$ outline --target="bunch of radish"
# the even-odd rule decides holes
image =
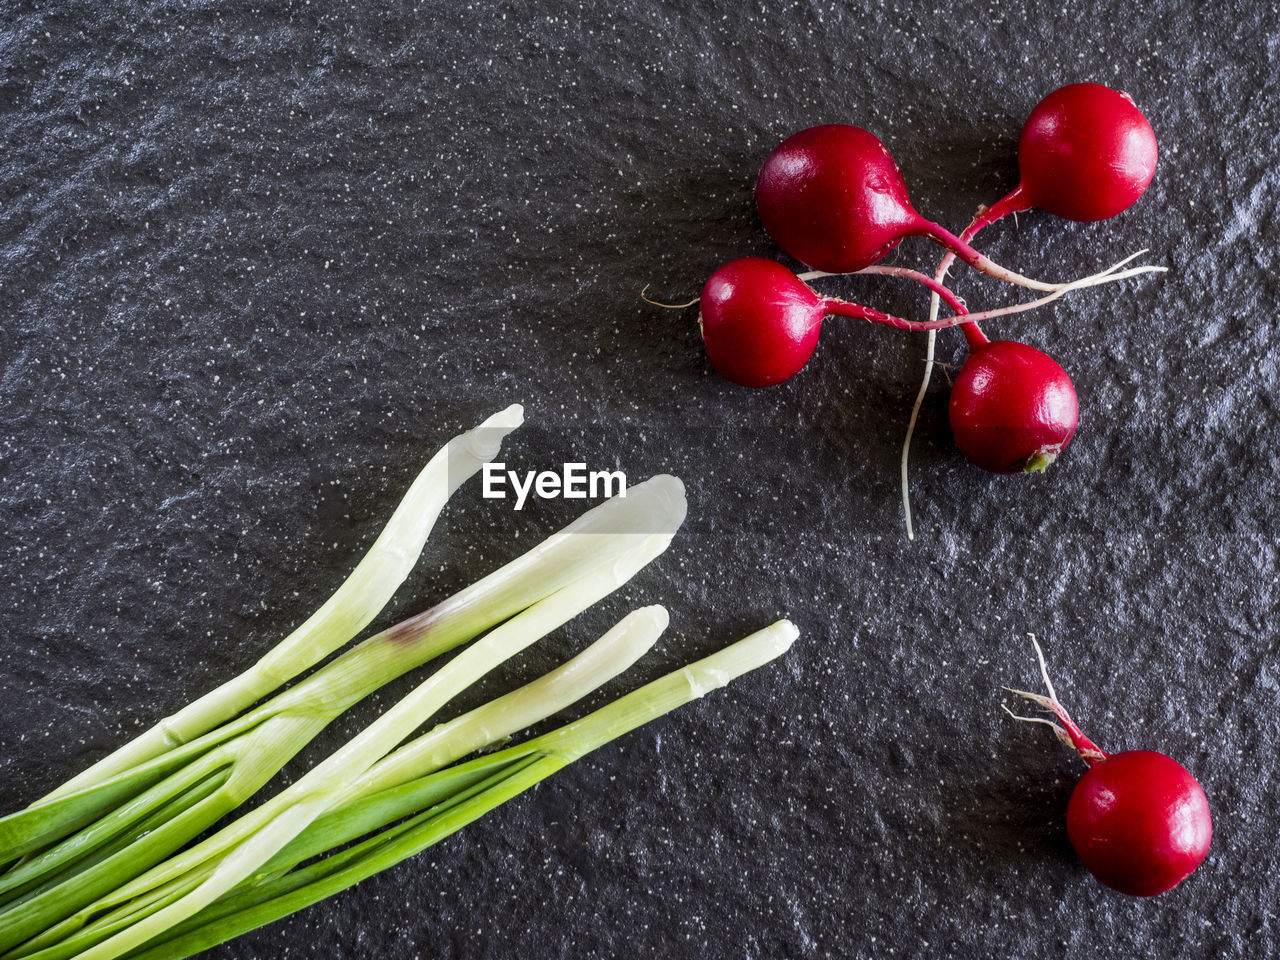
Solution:
[[[1138,201],[1154,177],[1158,149],[1151,125],[1126,94],[1086,82],[1057,89],[1037,105],[1024,125],[1019,146],[1020,182],[1014,190],[979,213],[958,236],[922,216],[911,205],[902,173],[882,143],[868,130],[834,123],[803,130],[784,141],[766,159],[756,182],[756,199],[763,225],[782,250],[811,270],[799,274],[775,260],[756,257],[733,260],[710,275],[698,300],[700,329],[711,364],[728,380],[749,387],[775,386],[798,373],[813,355],[826,317],[852,318],[930,334],[925,379],[913,408],[902,460],[903,498],[909,537],[911,520],[907,486],[907,450],[932,367],[935,331],[960,325],[970,351],[952,388],[948,415],[958,448],[975,465],[994,473],[1040,472],[1052,464],[1072,440],[1080,416],[1076,393],[1069,375],[1046,353],[1016,340],[988,340],[978,322],[1041,306],[1073,290],[1164,269],[1148,266],[1123,269],[1131,257],[1098,274],[1067,283],[1043,283],[992,262],[971,245],[978,232],[1007,215],[1037,207],[1071,221],[1095,221],[1113,217]],[[1051,713],[1055,719],[1018,717],[1047,724],[1090,766],[1073,792],[1067,811],[1068,836],[1083,862],[1103,884],[1133,896],[1152,896],[1171,889],[1192,873],[1206,856],[1213,831],[1208,802],[1196,778],[1170,757],[1146,749],[1107,754],[1086,737],[1055,697],[1038,643],[1036,650],[1048,696],[1013,690]],[[809,282],[836,274],[888,274],[921,283],[932,293],[928,320],[911,320],[817,292]],[[1045,294],[1037,299],[986,312],[971,312],[943,283],[956,258],[989,275]],[[933,276],[880,263],[905,237],[926,236],[947,251]],[[939,318],[943,302],[952,313]]]
[[[1078,401],[1069,375],[1047,354],[1016,341],[988,340],[976,322],[1037,307],[1073,290],[1164,269],[1148,265],[1122,270],[1128,259],[1104,272],[1067,283],[1038,282],[993,262],[970,245],[978,231],[1010,213],[1037,207],[1074,221],[1111,218],[1137,201],[1154,177],[1158,151],[1152,127],[1127,95],[1097,84],[1083,83],[1060,88],[1038,103],[1023,128],[1019,149],[1020,184],[1005,197],[981,211],[959,236],[919,214],[910,202],[903,175],[883,144],[872,133],[852,125],[829,124],[803,130],[785,140],[766,159],[756,182],[756,200],[763,225],[782,250],[812,270],[799,275],[778,262],[761,258],[737,259],[715,271],[705,285],[699,303],[702,336],[712,365],[727,379],[748,387],[769,387],[795,376],[813,354],[825,316],[845,316],[930,334],[928,368],[932,363],[934,330],[961,324],[970,351],[951,392],[950,421],[958,447],[974,464],[995,473],[1039,472],[1052,463],[1072,439],[1078,420]],[[916,322],[818,293],[807,283],[826,275],[891,274],[920,282],[933,292],[929,320]],[[942,284],[956,258],[993,277],[1046,294],[1037,300],[974,314]],[[927,237],[948,251],[932,279],[906,268],[879,265],[887,254],[912,235]],[[906,450],[904,446],[903,477],[908,534],[912,533],[906,486]],[[910,422],[907,445],[924,392],[923,386]],[[937,317],[942,301],[953,313]]]

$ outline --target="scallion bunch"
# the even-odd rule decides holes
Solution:
[[[517,559],[417,616],[366,639],[281,692],[275,692],[344,646],[374,618],[412,569],[444,504],[457,487],[496,455],[503,437],[522,422],[522,409],[515,405],[453,440],[425,467],[366,556],[322,608],[249,670],[191,704],[25,809],[0,820],[0,960],[187,956],[323,899],[435,843],[600,745],[776,657],[788,648],[798,632],[784,620],[541,737],[464,760],[572,704],[636,662],[668,624],[660,605],[635,610],[585,651],[534,682],[416,736],[452,699],[499,665],[617,589],[666,549],[686,514],[683,486],[674,477],[657,476],[594,508]],[[386,683],[468,642],[472,642],[332,755],[246,814],[228,817],[335,718]]]

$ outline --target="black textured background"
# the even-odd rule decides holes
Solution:
[[[444,439],[514,400],[528,408],[506,460],[525,469],[580,459],[641,477],[673,471],[689,485],[691,517],[671,550],[623,591],[493,678],[489,694],[547,667],[640,603],[668,604],[674,627],[619,691],[786,614],[804,631],[785,661],[610,746],[420,857],[320,907],[212,952],[213,957],[1006,957],[1262,957],[1279,952],[1276,775],[1280,690],[1273,625],[1277,603],[1277,156],[1280,14],[1273,3],[645,3],[2,3],[0,13],[0,808],[14,809],[252,661],[331,592],[378,530],[416,470]],[[776,255],[754,214],[750,187],[761,159],[786,133],[818,122],[849,121],[877,131],[900,161],[919,209],[954,228],[1014,184],[1016,134],[1033,103],[1059,84],[1089,79],[1128,89],[1153,122],[1162,150],[1156,182],[1137,206],[1111,222],[1077,226],[1034,212],[984,234],[987,253],[1034,276],[1074,277],[1143,246],[1170,274],[1074,297],[990,329],[1047,348],[1073,375],[1083,423],[1068,454],[1042,478],[991,478],[963,462],[947,435],[945,377],[934,381],[915,454],[916,542],[904,540],[897,486],[897,452],[924,353],[920,337],[834,321],[811,365],[788,385],[752,393],[709,372],[691,312],[654,310],[637,293],[688,299],[720,262],[745,253]],[[1061,697],[1104,748],[1154,747],[1182,760],[1204,783],[1216,816],[1213,851],[1191,881],[1155,901],[1128,900],[1095,884],[1066,843],[1062,810],[1081,765],[1042,728],[1016,726],[1000,711],[1002,683],[1036,684],[1027,632],[1043,638]],[[516,515],[471,484],[450,505],[419,569],[377,623],[387,625],[493,568],[578,512],[574,503],[542,500]],[[861,300],[919,316],[925,299],[899,282],[824,282]],[[1020,295],[963,269],[954,284],[973,304],[994,305]],[[366,704],[306,752],[300,770],[369,721],[378,705]],[[938,251],[912,240],[895,262],[930,267]],[[942,359],[961,359],[960,336],[940,338]]]

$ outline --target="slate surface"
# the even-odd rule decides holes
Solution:
[[[1275,792],[1280,684],[1275,655],[1277,450],[1277,10],[1274,4],[956,3],[652,4],[7,3],[0,7],[0,468],[0,807],[13,810],[250,662],[326,597],[378,531],[413,473],[442,440],[514,400],[529,412],[506,457],[524,470],[579,459],[638,478],[670,470],[688,483],[691,517],[670,552],[623,591],[496,676],[488,694],[535,674],[641,603],[665,602],[674,627],[619,691],[787,614],[805,631],[787,660],[608,747],[430,852],[309,912],[211,952],[221,958],[334,957],[1262,957],[1280,952]],[[989,231],[990,255],[1035,276],[1079,276],[1143,246],[1169,275],[1087,294],[992,328],[1048,349],[1076,379],[1084,420],[1069,454],[1044,477],[996,479],[967,466],[949,443],[943,378],[930,393],[913,462],[919,539],[905,542],[896,483],[898,446],[922,361],[921,338],[834,322],[804,374],[771,391],[738,390],[708,371],[691,312],[651,309],[638,290],[685,300],[717,264],[741,254],[777,255],[754,215],[750,186],[763,155],[788,132],[822,121],[852,121],[878,132],[903,166],[918,208],[955,228],[1014,183],[1016,133],[1032,104],[1055,86],[1088,78],[1129,90],[1154,123],[1162,150],[1158,179],[1139,205],[1113,222],[1076,226],[1036,212]],[[1043,730],[1007,720],[1001,684],[1035,685],[1027,632],[1043,638],[1060,695],[1103,747],[1158,747],[1196,771],[1212,799],[1216,832],[1209,860],[1184,887],[1151,902],[1101,889],[1072,856],[1062,823],[1067,796],[1082,767]],[[419,569],[377,623],[385,626],[491,569],[578,512],[572,503],[539,500],[517,515],[470,485],[451,503]],[[900,283],[828,281],[830,289],[917,316],[925,301]],[[314,743],[298,771],[366,724],[402,683]],[[1004,303],[1018,294],[964,270],[955,285],[973,303]],[[895,262],[931,266],[937,251],[916,240]],[[961,360],[960,337],[946,335],[942,358]]]

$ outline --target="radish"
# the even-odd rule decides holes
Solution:
[[[1009,213],[1038,207],[1066,219],[1085,222],[1107,219],[1129,208],[1142,196],[1155,175],[1159,151],[1152,127],[1129,95],[1094,83],[1078,83],[1058,88],[1042,100],[1032,111],[1024,125],[1019,144],[1020,185],[983,214],[984,226]]]
[[[1076,393],[1067,372],[1048,355],[1023,343],[1008,340],[988,341],[974,323],[963,326],[970,343],[970,353],[952,389],[948,415],[955,440],[964,456],[979,467],[995,473],[1042,472],[1062,453],[1076,431],[1079,411]]]
[[[1194,776],[1172,758],[1157,752],[1141,749],[1108,755],[1087,738],[1058,702],[1047,673],[1043,653],[1032,634],[1041,674],[1048,696],[1005,688],[1051,712],[1058,722],[1040,718],[1018,716],[1004,708],[1018,720],[1049,724],[1062,742],[1076,750],[1090,768],[1073,789],[1066,814],[1068,837],[1086,867],[1100,882],[1120,892],[1135,896],[1154,896],[1177,886],[1198,867],[1207,855],[1212,835],[1212,822],[1206,794]]]
[[[1153,129],[1128,94],[1093,83],[1079,83],[1058,88],[1037,104],[1024,124],[1019,145],[1020,184],[998,201],[981,209],[959,238],[968,244],[978,232],[1007,215],[1038,207],[1064,218],[1081,222],[1108,219],[1129,208],[1142,196],[1154,177],[1159,152]],[[941,283],[956,257],[950,250],[939,266],[936,277]]]
[[[816,348],[822,321],[828,315],[848,316],[907,330],[926,331],[959,324],[975,330],[974,319],[988,319],[1028,310],[1058,298],[1078,286],[1105,282],[1131,272],[1115,273],[1127,260],[1094,277],[1085,279],[1039,299],[971,315],[954,295],[938,282],[907,268],[880,266],[865,267],[860,273],[906,277],[929,287],[956,312],[951,316],[926,322],[908,320],[841,299],[821,296],[803,281],[823,274],[798,275],[778,262],[763,258],[750,257],[734,260],[716,270],[706,282],[699,300],[673,306],[646,299],[655,305],[680,309],[698,301],[700,305],[699,325],[712,364],[728,380],[747,387],[765,387],[785,381],[805,366]]]
[[[742,386],[767,387],[788,379],[805,366],[816,348],[824,316],[835,314],[897,325],[912,325],[907,321],[846,301],[821,296],[783,265],[770,259],[750,257],[735,260],[717,269],[705,283],[700,300],[699,326],[710,360],[723,377]],[[950,292],[941,287],[941,295],[954,308],[960,306]],[[936,323],[957,322],[954,317]]]
[[[983,206],[959,238],[969,244],[978,232],[1007,215],[1038,207],[1065,218],[1080,221],[1104,220],[1127,209],[1140,198],[1154,177],[1159,151],[1151,125],[1127,94],[1093,83],[1077,83],[1059,88],[1040,101],[1024,123],[1019,146],[1020,184],[990,207]],[[925,370],[910,416],[901,456],[901,484],[908,538],[913,539],[908,477],[909,452],[919,414],[933,370],[936,333],[930,333],[927,344]],[[934,275],[942,283],[956,257],[949,250]],[[929,320],[937,318],[941,301],[932,297]]]
[[[781,143],[764,162],[756,182],[757,205],[766,230],[785,252],[817,270],[833,273],[854,273],[879,261],[908,236],[918,235],[932,239],[980,270],[1010,283],[1050,292],[1065,286],[1032,280],[996,264],[938,224],[921,216],[911,205],[903,175],[885,147],[872,133],[848,124],[829,124],[801,130]]]

